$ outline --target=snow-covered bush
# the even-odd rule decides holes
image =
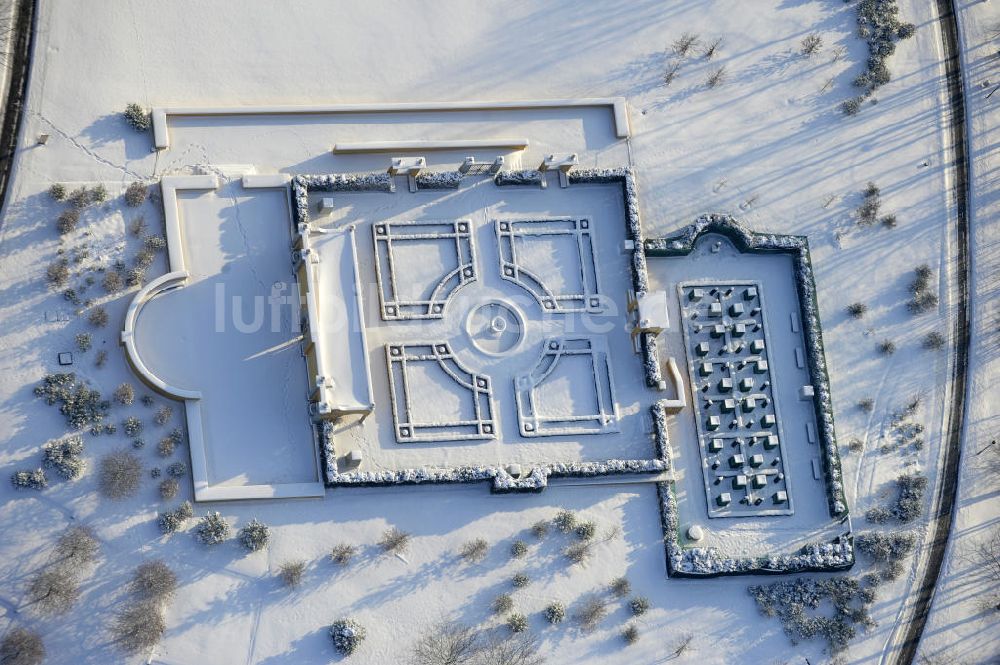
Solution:
[[[136,103],[129,103],[123,114],[125,120],[134,130],[142,132],[147,131],[151,125],[151,121],[149,113],[140,105]]]
[[[34,631],[21,627],[15,627],[8,631],[0,643],[0,662],[4,665],[42,665],[46,652],[41,636]]]
[[[78,349],[82,352],[86,352],[92,348],[92,335],[88,332],[80,332],[75,337],[75,341]]]
[[[162,236],[156,235],[148,235],[143,238],[143,247],[148,250],[154,252],[162,252],[166,247],[166,241]]]
[[[105,455],[99,462],[98,476],[98,484],[101,494],[107,498],[119,500],[133,496],[138,492],[142,470],[142,464],[138,457],[126,449],[122,448]]]
[[[481,538],[477,538],[463,544],[460,551],[460,555],[466,562],[477,563],[484,559],[488,551],[489,546],[487,541]]]
[[[853,97],[842,102],[840,108],[844,115],[851,116],[857,115],[860,112],[864,97]]]
[[[552,521],[558,530],[564,533],[570,533],[577,527],[577,517],[573,512],[566,510],[561,510]]]
[[[545,609],[543,613],[547,621],[551,624],[557,624],[564,621],[566,614],[565,607],[563,603],[557,601],[549,604]]]
[[[148,190],[147,186],[142,181],[133,181],[127,188],[124,194],[124,200],[129,207],[137,207],[142,205],[147,198]]]
[[[193,507],[189,501],[183,501],[177,509],[160,514],[158,521],[160,529],[163,533],[173,533],[179,530],[193,515]]]
[[[895,343],[893,340],[886,338],[877,344],[877,349],[880,354],[888,356],[894,354],[897,348]]]
[[[67,195],[67,191],[65,185],[61,183],[54,183],[49,187],[48,193],[51,198],[56,201],[64,201]]]
[[[922,345],[924,349],[935,350],[942,348],[946,343],[946,338],[940,331],[932,331],[923,338]]]
[[[30,489],[41,490],[47,487],[48,481],[43,469],[39,468],[35,470],[19,470],[14,472],[11,477],[12,486],[16,489]]]
[[[592,521],[587,521],[577,525],[575,532],[576,536],[581,540],[587,541],[592,539],[596,536],[597,527],[596,523]]]
[[[549,523],[545,520],[540,520],[531,526],[531,532],[534,537],[538,539],[542,539],[548,534],[549,528]]]
[[[891,77],[887,62],[889,57],[894,53],[896,42],[910,37],[916,32],[913,24],[901,23],[898,16],[899,11],[896,0],[861,0],[856,7],[857,14],[858,36],[867,42],[869,53],[864,71],[855,78],[854,85],[863,89],[861,99],[872,95],[877,88],[889,82]]]
[[[141,269],[143,270],[148,269],[155,259],[156,253],[146,248],[141,248],[136,254],[133,260],[133,264],[137,269]]]
[[[243,547],[249,551],[253,552],[261,550],[267,546],[270,540],[270,530],[267,525],[254,518],[249,521],[246,525],[239,530],[238,538]]]
[[[903,474],[897,478],[897,483],[899,494],[895,503],[892,508],[893,515],[902,522],[910,522],[918,518],[923,513],[923,496],[927,483],[927,478],[919,474]]]
[[[43,446],[43,462],[44,466],[55,469],[59,475],[68,480],[76,480],[83,474],[86,464],[82,456],[84,449],[84,442],[82,437],[74,435],[65,439],[47,442]]]
[[[216,545],[222,543],[231,536],[232,529],[229,523],[217,511],[207,513],[199,522],[196,528],[196,536],[199,542],[206,545]]]
[[[894,532],[886,533],[875,531],[859,533],[855,538],[855,544],[858,550],[879,563],[898,561],[909,555],[913,550],[916,544],[916,534],[912,532]]]
[[[508,616],[506,623],[512,633],[520,633],[528,629],[528,620],[526,616],[520,613],[513,613]]]
[[[138,286],[142,284],[145,279],[146,273],[145,268],[136,266],[125,271],[125,281],[128,286]]]
[[[646,613],[651,607],[649,599],[643,596],[636,596],[630,600],[629,607],[632,614],[636,616],[640,616]]]
[[[343,655],[350,655],[354,653],[360,644],[366,638],[366,630],[361,624],[351,618],[346,618],[335,621],[330,628],[330,634],[336,650]]]
[[[175,452],[175,440],[169,436],[164,438],[158,443],[157,450],[158,454],[162,457],[169,457]]]
[[[624,641],[627,645],[631,645],[637,642],[640,636],[639,628],[634,623],[630,623],[622,630],[621,634]]]
[[[143,423],[137,416],[128,416],[122,423],[124,433],[131,438],[137,436],[143,431]]]
[[[518,539],[511,544],[510,553],[513,558],[522,558],[528,553],[528,547],[525,541]]]
[[[519,589],[524,588],[530,585],[531,581],[530,577],[526,573],[520,572],[515,574],[512,578],[512,586]]]
[[[865,517],[868,522],[876,524],[885,524],[893,515],[891,510],[884,506],[875,506],[866,511]]]
[[[167,472],[171,477],[178,478],[185,476],[187,472],[187,466],[182,462],[175,462],[167,467]]]
[[[868,309],[867,304],[860,302],[856,302],[847,306],[847,313],[853,318],[858,319],[863,318]]]
[[[68,200],[73,207],[77,209],[81,209],[87,207],[91,202],[91,197],[89,192],[86,187],[81,186],[71,192],[68,196]]]
[[[822,46],[823,42],[822,36],[818,34],[810,34],[803,38],[800,44],[800,53],[805,56],[808,57],[818,52]]]

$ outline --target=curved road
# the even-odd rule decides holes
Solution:
[[[954,324],[954,352],[950,403],[946,405],[948,416],[943,449],[942,478],[932,511],[932,541],[922,576],[916,580],[915,595],[910,617],[896,639],[888,662],[900,665],[909,665],[914,662],[921,637],[927,621],[946,551],[952,524],[956,497],[965,417],[970,333],[969,262],[969,169],[964,87],[961,65],[957,15],[952,0],[936,0],[943,44],[951,119],[955,200],[957,213],[956,228],[958,238],[957,315]]]

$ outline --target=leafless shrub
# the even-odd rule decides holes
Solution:
[[[384,531],[378,543],[379,547],[384,553],[391,554],[399,554],[403,553],[408,549],[411,539],[411,535],[395,527],[391,527]]]
[[[101,458],[99,465],[99,488],[103,496],[115,500],[119,500],[133,496],[138,492],[142,470],[142,464],[138,457],[123,448],[108,454]]]
[[[872,226],[877,221],[881,205],[880,193],[880,189],[875,183],[870,181],[863,192],[863,200],[856,212],[858,226]]]
[[[75,337],[75,341],[78,349],[82,352],[86,352],[92,348],[92,335],[88,332],[77,333]]]
[[[78,209],[74,208],[70,208],[62,212],[57,219],[57,230],[62,235],[72,232],[78,225],[80,217],[80,213]]]
[[[877,349],[880,354],[888,356],[894,354],[896,350],[896,345],[894,341],[890,339],[886,338],[878,344]]]
[[[669,86],[675,79],[679,72],[682,63],[678,60],[670,63],[665,70],[663,76],[663,83],[665,87]]]
[[[294,588],[300,586],[305,573],[307,562],[303,560],[293,560],[282,563],[279,568],[279,575],[282,581],[286,586]]]
[[[875,404],[875,400],[870,397],[866,397],[858,400],[858,408],[866,413],[870,413],[874,410]]]
[[[491,606],[494,613],[500,615],[510,612],[513,608],[513,599],[508,593],[501,593],[493,601]]]
[[[544,538],[548,534],[549,528],[549,523],[545,520],[540,520],[534,524],[531,528],[531,532],[534,537],[538,539]]]
[[[175,445],[175,440],[170,437],[165,437],[157,444],[157,452],[162,457],[170,457],[175,451],[176,443]]]
[[[860,302],[856,302],[847,306],[847,312],[852,318],[859,319],[865,315],[868,309],[867,304]]]
[[[46,654],[42,638],[35,632],[22,627],[17,627],[10,630],[0,643],[0,665],[41,665]]]
[[[147,198],[148,190],[147,186],[142,181],[133,181],[127,188],[124,195],[124,199],[127,205],[131,207],[137,207],[142,205]]]
[[[135,570],[128,589],[138,598],[144,600],[166,602],[172,598],[177,588],[177,576],[163,560],[156,559],[141,563]]]
[[[102,327],[106,326],[109,320],[109,316],[106,310],[103,306],[95,306],[90,312],[88,316],[88,320],[90,324],[96,327]]]
[[[111,630],[114,639],[122,649],[128,653],[134,654],[150,649],[160,641],[166,629],[165,619],[158,603],[153,601],[142,601],[127,606],[118,613]]]
[[[481,649],[481,642],[479,636],[472,628],[454,621],[442,621],[434,626],[421,637],[413,646],[412,661],[413,665],[460,665],[474,662]]]
[[[703,58],[710,60],[712,59],[723,42],[723,38],[717,38],[707,46],[703,53]]]
[[[574,617],[583,629],[588,632],[594,630],[603,619],[607,616],[608,610],[607,602],[602,596],[594,595],[584,602],[584,604],[579,608]]]
[[[91,197],[86,187],[81,186],[71,192],[68,196],[68,200],[74,208],[79,209],[87,207],[91,202]]]
[[[575,532],[576,536],[581,540],[586,541],[590,541],[595,537],[597,529],[596,523],[592,521],[586,521],[588,522],[583,522],[577,525]]]
[[[49,187],[48,193],[51,198],[56,201],[63,201],[66,199],[67,193],[65,185],[61,183],[54,183]]]
[[[811,56],[818,52],[821,48],[823,43],[822,37],[818,34],[809,34],[800,42],[800,50],[801,54],[807,57]]]
[[[173,500],[179,492],[179,482],[174,478],[167,478],[162,480],[159,486],[159,492],[161,499],[166,501]]]
[[[580,541],[567,546],[564,550],[563,554],[569,561],[575,564],[582,563],[590,557],[592,550],[592,545],[590,541]]]
[[[488,543],[485,539],[479,538],[467,542],[461,547],[460,555],[466,562],[477,563],[484,559],[488,551]]]
[[[98,351],[95,357],[94,363],[97,368],[101,368],[105,366],[108,356],[107,351],[102,349]]]
[[[727,74],[726,67],[722,66],[715,70],[706,81],[706,86],[709,88],[714,88],[720,85],[725,81]]]
[[[923,338],[922,344],[923,348],[930,350],[936,350],[944,347],[946,343],[946,339],[944,335],[937,331],[932,331]]]
[[[137,252],[133,260],[133,263],[136,268],[145,270],[152,264],[155,259],[156,253],[144,247]]]
[[[68,281],[70,274],[69,265],[66,259],[60,258],[55,261],[48,266],[46,272],[46,276],[48,281],[51,286],[59,288],[65,285]]]
[[[669,656],[672,660],[680,657],[689,651],[693,649],[692,644],[694,638],[694,634],[686,634],[681,636],[675,644],[673,652]]]
[[[348,565],[358,552],[358,548],[354,545],[345,543],[335,545],[331,550],[330,557],[336,565],[344,566]]]
[[[172,416],[172,407],[168,406],[164,406],[158,409],[154,417],[154,421],[157,425],[162,426],[169,422]]]
[[[43,569],[33,577],[28,586],[27,593],[30,605],[36,605],[44,614],[63,614],[69,611],[80,595],[79,583],[75,571],[68,566],[54,565]]]
[[[115,293],[121,291],[124,286],[124,281],[121,274],[114,270],[108,270],[105,274],[101,284],[107,293]]]
[[[513,558],[523,558],[528,553],[528,546],[525,541],[518,539],[513,542],[510,549],[510,553]]]
[[[137,215],[130,224],[129,229],[130,234],[135,237],[140,237],[145,233],[147,226],[145,219],[143,215]]]
[[[685,33],[673,43],[672,47],[675,54],[682,57],[686,56],[698,44],[699,40],[698,36],[691,33]]]
[[[631,584],[626,577],[622,576],[615,579],[609,584],[609,590],[614,597],[621,598],[628,596],[631,592]]]
[[[119,385],[115,390],[113,394],[114,399],[123,405],[128,406],[133,404],[135,395],[133,386],[129,383],[126,382]]]
[[[631,645],[635,643],[639,640],[640,634],[638,627],[634,623],[630,623],[622,630],[621,634],[624,641],[627,645]]]

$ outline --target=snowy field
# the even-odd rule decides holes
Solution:
[[[918,27],[889,60],[894,77],[855,118],[838,111],[866,57],[851,4],[821,0],[753,4],[738,0],[629,3],[628,11],[610,11],[606,3],[409,3],[247,2],[226,11],[199,2],[94,2],[83,12],[74,2],[42,0],[26,112],[0,239],[0,460],[6,474],[40,465],[42,444],[68,432],[61,414],[31,394],[44,375],[59,370],[56,353],[75,350],[74,370],[108,396],[123,380],[137,383],[118,346],[120,324],[137,286],[106,295],[97,270],[132,258],[141,244],[127,229],[142,214],[151,233],[164,233],[159,200],[128,209],[119,196],[130,182],[189,172],[197,165],[253,164],[259,172],[320,173],[385,169],[389,156],[333,155],[330,147],[344,141],[527,137],[529,149],[510,155],[509,167],[535,168],[548,152],[578,152],[581,166],[634,166],[644,227],[649,236],[668,235],[704,211],[729,211],[757,231],[809,236],[848,495],[855,531],[915,529],[919,545],[898,580],[883,585],[870,612],[878,625],[860,634],[842,657],[849,663],[876,663],[889,653],[926,547],[926,515],[906,526],[865,524],[864,511],[893,499],[896,475],[921,469],[930,481],[924,504],[935,489],[951,355],[921,348],[928,331],[951,332],[956,241],[948,194],[944,77],[934,3],[901,1],[901,16]],[[667,580],[654,485],[556,483],[537,496],[493,496],[482,486],[328,490],[325,499],[197,505],[197,516],[216,509],[238,528],[255,517],[271,525],[271,546],[248,555],[234,540],[210,549],[196,542],[191,527],[167,537],[156,529],[157,513],[192,495],[188,474],[175,501],[161,502],[153,480],[145,480],[136,497],[117,503],[99,497],[95,471],[101,455],[129,444],[120,423],[129,414],[146,420],[148,445],[137,451],[145,472],[185,458],[187,447],[161,460],[155,441],[179,422],[180,404],[162,431],[150,419],[167,400],[154,396],[154,406],[112,407],[118,434],[86,437],[88,472],[77,482],[54,478],[45,492],[0,488],[0,525],[15,536],[0,543],[0,634],[22,624],[42,633],[52,663],[321,663],[335,658],[326,627],[348,615],[364,623],[369,635],[350,663],[406,662],[413,642],[442,615],[493,628],[490,603],[523,568],[533,583],[512,593],[549,663],[663,662],[688,632],[696,636],[677,662],[734,663],[753,655],[762,662],[831,661],[821,640],[791,646],[778,621],[761,615],[745,587],[771,579]],[[156,106],[616,97],[628,99],[632,137],[617,141],[607,109],[390,118],[190,118],[171,121],[171,147],[154,154],[150,135],[137,133],[120,120],[127,102]],[[181,587],[166,613],[167,633],[152,653],[123,657],[106,632],[128,600],[124,589],[136,564],[161,557],[176,570]],[[926,636],[928,655],[946,653],[963,639],[956,661],[989,662],[1000,652],[993,619],[977,610],[966,585],[970,565],[952,553]],[[82,596],[66,615],[51,617],[28,605],[27,584],[49,559],[55,539],[72,523],[93,526],[102,543],[96,564],[83,570]],[[623,573],[653,607],[637,620],[641,639],[627,648],[618,633],[631,619],[622,600],[591,633],[571,621],[551,628],[539,613],[551,600],[565,601],[569,614]],[[560,553],[573,537],[553,532],[537,543],[526,530],[565,507],[598,524],[591,559],[573,566]],[[45,193],[53,182],[107,186],[112,199],[87,209],[76,231],[59,240],[54,219],[64,208]],[[973,107],[976,169],[984,226],[996,201],[990,163],[996,96]],[[995,501],[966,466],[957,529],[973,538],[996,521]],[[227,184],[218,193],[183,201],[209,219],[271,211],[270,193],[242,197]],[[70,283],[91,306],[76,306],[46,284],[46,270],[60,250],[90,253],[71,267]],[[897,228],[859,227],[854,214],[869,180],[881,187],[883,212],[897,214]],[[688,31],[704,46],[722,40],[712,60],[689,54],[671,85],[663,85],[673,42]],[[905,307],[915,267],[927,263],[939,307],[914,317]],[[909,418],[923,424],[922,447],[896,445],[891,418],[918,394],[921,404]],[[270,464],[257,457],[239,462],[257,477],[305,471],[297,452]],[[376,543],[390,525],[413,534],[408,553],[379,555]],[[275,575],[281,564],[294,558],[308,561],[302,586],[286,590]],[[482,564],[459,564],[462,543],[482,537],[491,545]],[[986,32],[969,28],[980,78],[988,78]],[[342,570],[327,555],[336,542],[360,546],[359,558]],[[998,17],[991,2],[968,10],[966,25],[981,26]],[[969,433],[970,447],[989,444],[989,407]],[[411,195],[403,190],[379,216],[405,219]],[[975,385],[990,386],[994,364],[984,344]],[[824,38],[818,54],[802,57],[799,42],[813,32]],[[100,303],[110,314],[108,327],[94,329],[87,310]],[[977,331],[995,328],[995,307],[980,305]],[[529,556],[514,561],[507,552],[516,537],[529,542]],[[254,253],[236,243],[232,270],[251,264]],[[431,166],[454,166],[465,154],[428,155]],[[694,432],[690,409],[673,418],[672,428]],[[193,359],[163,364],[181,380]],[[169,269],[159,254],[146,273],[151,280]],[[89,330],[93,349],[76,352],[75,336]],[[854,301],[869,305],[861,321],[844,311]],[[996,239],[982,227],[978,251],[986,253]],[[226,240],[205,238],[207,256],[217,255]],[[587,440],[559,452],[587,457]],[[713,89],[705,81],[722,66],[725,80]],[[860,555],[854,577],[875,569]],[[893,339],[896,353],[883,356],[877,346]],[[553,184],[528,198],[559,196]],[[977,296],[987,297],[993,285],[979,280]],[[53,135],[45,147],[32,147],[42,132]],[[219,350],[243,359],[247,347]],[[105,366],[93,363],[98,351],[108,350]],[[220,467],[219,478],[234,480],[231,468]]]

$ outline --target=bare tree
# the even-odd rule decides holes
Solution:
[[[992,580],[996,581],[1000,580],[1000,528],[995,528],[992,533],[982,540],[977,542],[974,546],[974,557],[977,563],[984,568]]]
[[[69,567],[61,565],[54,565],[41,570],[29,583],[27,591],[30,605],[37,605],[42,612],[50,614],[62,614],[68,611],[80,596],[79,583],[75,574]]]
[[[413,665],[459,665],[471,662],[481,651],[481,642],[477,633],[470,627],[454,621],[441,621],[424,634],[415,644],[413,648]]]
[[[538,654],[539,646],[538,639],[527,631],[506,636],[495,634],[489,637],[478,657],[474,662],[478,665],[542,665],[545,661],[544,657]]]
[[[166,602],[173,597],[177,587],[177,576],[164,561],[156,559],[144,562],[135,569],[130,585],[130,591],[142,600]]]
[[[162,637],[167,627],[159,604],[153,601],[142,601],[127,606],[118,614],[111,629],[114,639],[124,651],[134,654],[152,648]]]
[[[114,500],[119,500],[133,496],[138,492],[142,471],[142,464],[138,457],[123,448],[106,455],[100,460],[99,469],[99,487],[103,496]]]
[[[43,661],[46,652],[41,637],[33,631],[19,627],[10,630],[0,643],[0,665],[40,665]]]
[[[345,566],[350,563],[357,553],[358,549],[355,545],[344,543],[335,545],[331,550],[330,557],[335,564],[342,566]]]
[[[70,568],[91,563],[95,560],[99,547],[99,543],[94,533],[88,526],[74,526],[67,530],[57,541],[55,548],[55,557],[57,562]]]
[[[723,38],[717,38],[712,42],[708,45],[703,53],[704,58],[709,60],[713,58],[723,41]]]

